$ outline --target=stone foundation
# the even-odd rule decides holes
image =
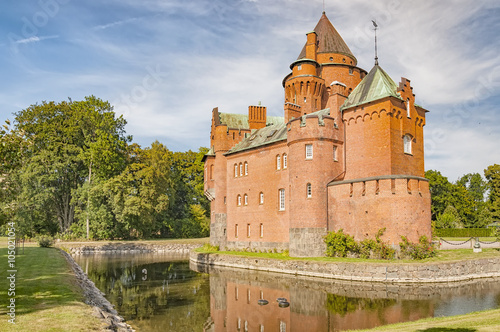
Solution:
[[[215,214],[215,220],[210,226],[210,244],[214,246],[218,246],[223,249],[227,244],[227,214]]]
[[[326,245],[323,238],[327,233],[327,228],[291,228],[289,232],[290,243],[289,246],[289,253],[291,257],[318,257],[325,256],[326,249]]]

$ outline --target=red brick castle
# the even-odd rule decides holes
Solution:
[[[323,256],[325,251],[323,237],[329,231],[342,229],[359,240],[373,238],[380,228],[387,228],[382,240],[396,246],[403,234],[416,243],[421,235],[431,236],[430,192],[427,181],[424,177],[424,153],[423,130],[427,110],[417,105],[408,79],[402,78],[398,86],[377,63],[368,73],[357,65],[356,58],[324,13],[313,32],[307,34],[307,41],[298,58],[290,67],[292,72],[283,79],[285,94],[284,117],[269,117],[264,106],[250,106],[247,114],[232,114],[219,112],[215,107],[212,116],[210,152],[205,156],[205,194],[211,202],[211,243],[222,248],[289,249],[291,256]]]

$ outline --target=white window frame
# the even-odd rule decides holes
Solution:
[[[264,195],[262,191],[260,194],[260,199],[259,197],[260,204],[264,204]]]
[[[312,196],[312,187],[311,183],[307,183],[306,188],[306,196],[307,198],[311,198]]]
[[[244,196],[244,205],[248,205],[248,196],[246,193]]]
[[[313,145],[311,144],[306,144],[305,147],[305,155],[306,159],[311,160],[309,159],[313,159]]]
[[[234,176],[235,178],[238,177],[238,166],[236,163],[234,166]]]
[[[237,205],[240,206],[241,206],[241,195],[238,195],[237,198]]]
[[[283,155],[283,169],[287,169],[287,155],[285,152]]]
[[[248,164],[246,161],[244,164],[244,168],[245,176],[249,175],[248,174]]]
[[[279,189],[279,211],[284,211],[286,206],[285,203],[286,196],[285,195],[285,189]]]
[[[281,157],[282,156],[278,155],[276,157],[276,168],[277,170],[281,170]]]
[[[408,134],[403,137],[404,151],[405,154],[412,154],[412,137]]]
[[[239,164],[240,172],[240,176],[243,176],[243,164],[241,163]]]

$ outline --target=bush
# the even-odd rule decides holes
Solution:
[[[329,257],[346,257],[348,252],[355,253],[359,252],[359,246],[356,242],[352,236],[343,233],[343,229],[341,229],[337,232],[329,232],[325,238],[325,242],[327,246],[327,250],[326,255]]]
[[[459,229],[435,229],[435,236],[440,237],[490,237],[494,236],[493,229],[489,228],[463,228]]]
[[[213,246],[208,243],[205,243],[203,247],[203,251],[211,252],[215,252],[219,251],[219,246]]]
[[[409,242],[406,236],[401,236],[402,242],[400,242],[401,255],[405,257],[409,257],[413,259],[424,259],[436,256],[436,250],[433,244],[428,240],[426,236],[421,236],[419,239],[419,243],[415,244]]]
[[[382,228],[377,232],[376,237],[375,235],[376,239],[377,246],[376,246],[374,251],[376,255],[378,255],[379,258],[384,259],[393,259],[396,251],[381,240],[381,236],[385,233],[386,228]]]
[[[54,239],[50,236],[44,235],[40,235],[37,239],[38,243],[40,247],[47,247],[45,248],[51,247],[54,243]]]

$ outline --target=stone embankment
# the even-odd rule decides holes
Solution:
[[[135,331],[132,327],[125,322],[124,318],[120,316],[111,303],[104,297],[104,293],[102,293],[88,277],[80,267],[69,254],[62,250],[61,251],[73,269],[78,284],[82,290],[85,298],[85,302],[93,307],[96,316],[106,323],[106,329],[109,331],[117,331],[122,332]]]
[[[124,253],[157,253],[155,252],[164,253],[188,253],[192,250],[203,245],[199,244],[153,244],[131,243],[110,243],[106,244],[63,244],[59,246],[72,255],[89,254]]]
[[[432,283],[465,281],[474,279],[500,277],[500,257],[470,260],[455,262],[429,263],[413,263],[409,264],[397,263],[362,263],[322,262],[299,260],[283,260],[215,254],[198,253],[193,251],[190,255],[190,259],[194,264],[203,265],[218,266],[283,273],[305,276],[328,278],[342,280],[369,282],[400,283]]]

